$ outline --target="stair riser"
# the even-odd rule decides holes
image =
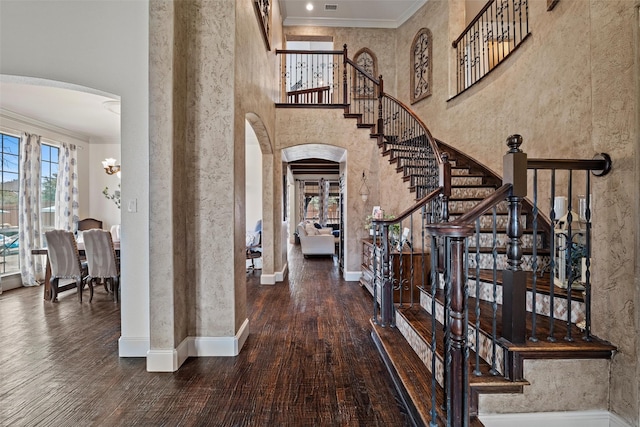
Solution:
[[[556,320],[566,322],[568,310],[568,301],[564,298],[556,297],[554,300],[554,316]],[[545,294],[536,293],[536,313],[546,316],[550,316],[550,296]],[[572,301],[571,306],[571,322],[575,324],[585,319],[585,304],[581,301]],[[479,287],[480,291],[479,296],[481,300],[493,302],[493,284],[483,281],[479,281]],[[526,309],[529,313],[533,311],[533,293],[529,290],[526,297]],[[469,295],[475,297],[476,295],[476,279],[469,279],[468,283]],[[502,304],[502,285],[496,284],[496,300],[497,304]]]
[[[415,352],[420,358],[430,372],[433,374],[431,358],[433,353],[432,353],[430,345],[422,339],[408,323],[404,317],[400,315],[396,315],[396,326]],[[436,372],[435,374],[436,380],[440,386],[444,387],[444,362],[438,357],[436,357]]]
[[[468,324],[468,340],[471,349],[478,352],[480,357],[490,365],[495,357],[496,365],[496,370],[502,374],[504,371],[504,352],[497,340],[495,346],[495,355],[494,352],[494,343],[490,336],[482,332],[479,335],[479,347],[476,347],[476,329],[474,325]],[[432,303],[431,296],[421,291],[420,305],[431,315]],[[440,302],[436,300],[436,319],[440,324],[444,324],[444,307]]]
[[[479,256],[479,269],[493,269],[494,265],[494,259],[492,253],[481,253]],[[523,271],[533,271],[533,255],[522,255],[521,262],[522,260],[521,267]],[[497,270],[505,270],[508,266],[506,254],[502,254],[498,253],[495,260]],[[541,271],[549,268],[550,262],[550,257],[538,255],[537,258],[537,270]],[[471,270],[475,269],[477,264],[476,255],[470,248],[469,268]]]
[[[471,210],[477,205],[483,201],[481,200],[453,200],[449,199],[449,211],[452,213],[465,213]],[[508,204],[505,200],[496,205],[496,212],[502,214],[508,214]],[[487,211],[487,215],[491,215],[492,211],[493,210]]]
[[[488,197],[496,191],[493,187],[470,187],[456,188],[452,188],[452,193],[451,197],[455,199],[456,198],[481,198],[483,199]]]
[[[494,238],[492,232],[481,232],[479,236],[479,247],[493,247],[493,242]],[[495,237],[496,241],[495,243],[498,248],[506,248],[507,244],[511,239],[505,233],[498,230]],[[532,248],[533,246],[534,238],[532,233],[526,233],[521,236],[520,240],[523,248]],[[469,237],[469,245],[473,247],[478,246],[476,239],[476,235],[474,235]],[[536,237],[538,248],[542,248],[542,235],[538,234]]]
[[[496,215],[496,229],[506,229],[509,221],[508,215],[504,214]],[[483,215],[479,217],[480,221],[480,227],[490,229],[493,227],[493,215]],[[450,213],[450,221],[457,219],[461,214]],[[526,216],[522,214],[521,219],[521,224],[526,224]]]
[[[459,176],[452,175],[452,185],[458,186],[473,185],[482,185],[483,181],[482,177],[471,176],[457,175]]]

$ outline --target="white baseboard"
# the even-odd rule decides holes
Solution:
[[[121,336],[118,341],[119,351],[119,357],[146,357],[149,351],[150,347],[150,341],[149,337],[123,337]]]
[[[617,415],[606,411],[598,410],[592,411],[551,412],[539,413],[501,414],[480,414],[478,419],[487,427],[511,427],[516,425],[519,427],[537,427],[541,426],[550,427],[631,427]]]
[[[276,275],[274,274],[264,274],[264,273],[260,275],[260,284],[263,285],[275,285],[276,283]]]
[[[238,355],[248,336],[249,332],[249,320],[246,318],[235,336],[231,337],[189,337],[189,357],[206,357],[225,356],[232,357]]]
[[[288,270],[288,264],[285,263],[282,270],[273,274],[261,274],[260,279],[260,283],[263,285],[274,285],[279,282],[283,282]]]
[[[359,281],[361,276],[362,276],[362,272],[360,270],[356,271],[346,271],[345,269],[343,276],[345,281]]]
[[[276,282],[280,282],[284,281],[284,279],[287,273],[288,268],[288,264],[286,263],[285,263],[282,270],[280,272],[276,272],[275,274],[275,278]]]
[[[246,341],[249,334],[249,321],[247,317],[234,337],[189,337],[182,341],[176,349],[160,350],[149,350],[146,355],[147,359],[147,372],[175,372],[190,357],[211,357],[226,356],[230,357],[237,356]]]

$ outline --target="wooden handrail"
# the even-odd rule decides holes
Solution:
[[[457,45],[467,32],[472,28],[482,15],[495,1],[496,0],[491,0],[486,3],[486,4],[477,14],[470,22],[467,26],[461,33],[457,39],[452,43],[452,48],[457,48]]]
[[[470,210],[451,223],[455,224],[473,224],[482,214],[507,198],[510,194],[512,188],[512,184],[504,184],[493,192],[490,196],[484,199]]]
[[[319,92],[328,91],[330,88],[330,86],[320,86],[322,87],[309,88],[286,92],[287,96],[293,95],[306,94]]]
[[[276,54],[311,54],[334,55],[343,55],[344,52],[341,50],[286,50],[276,49]]]
[[[397,104],[410,114],[419,124],[424,130],[430,145],[436,158],[438,164],[441,165],[443,162],[440,151],[435,141],[428,128],[420,118],[405,104],[394,97],[386,93],[383,93],[382,96],[387,98],[391,100]]]
[[[380,84],[379,80],[377,80],[372,76],[370,76],[367,72],[354,62],[351,59],[347,58],[346,61],[349,64],[371,81],[375,84],[378,85]]]
[[[440,195],[444,187],[439,187],[419,200],[413,205],[409,208],[404,211],[397,217],[393,219],[383,220],[372,220],[372,224],[387,226],[400,222],[406,219],[413,213],[420,209],[424,206],[429,202],[433,200]]]
[[[558,169],[571,170],[588,170],[596,172],[601,171],[596,175],[601,176],[606,175],[611,169],[612,165],[612,161],[610,157],[607,153],[600,153],[590,160],[580,159],[527,159],[527,169],[550,170]]]

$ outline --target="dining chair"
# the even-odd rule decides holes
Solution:
[[[97,229],[83,231],[84,244],[88,266],[88,276],[86,281],[89,286],[90,294],[90,302],[92,301],[94,292],[94,283],[99,279],[102,281],[106,291],[113,294],[114,301],[118,301],[120,273],[111,233],[109,231]]]
[[[83,282],[87,272],[87,268],[86,263],[82,263],[73,233],[65,230],[53,230],[45,232],[47,247],[48,258],[51,268],[51,276],[50,283],[52,292],[51,299],[52,302],[57,301],[57,296],[59,292],[75,287],[77,290],[79,302],[82,302],[82,290],[84,286]],[[67,284],[63,286],[59,286],[60,279],[72,279],[76,283]]]
[[[77,230],[79,231],[83,231],[93,229],[102,229],[103,225],[103,221],[92,218],[84,218],[86,219],[79,220],[77,223]]]

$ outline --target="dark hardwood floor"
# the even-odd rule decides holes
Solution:
[[[288,279],[274,286],[260,286],[259,271],[247,274],[247,293],[251,334],[238,357],[191,358],[175,373],[147,373],[145,358],[119,358],[117,344],[120,333],[119,304],[113,302],[102,288],[97,288],[93,303],[78,303],[74,291],[63,292],[55,304],[43,301],[41,288],[22,288],[0,294],[0,426],[406,426],[410,425],[370,335],[371,296],[355,282],[345,282],[340,277],[336,262],[328,258],[303,258],[297,246],[290,251]]]

